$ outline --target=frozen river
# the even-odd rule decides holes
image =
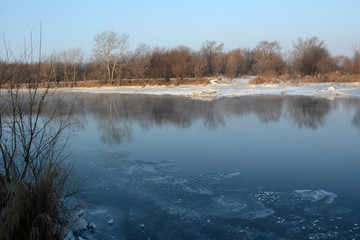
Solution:
[[[360,100],[356,98],[335,98],[331,100],[312,96],[287,96],[283,95],[223,97],[199,100],[182,96],[125,94],[111,93],[70,93],[77,97],[75,118],[78,123],[73,129],[75,134],[70,140],[71,158],[74,162],[73,172],[85,186],[79,200],[85,210],[85,220],[96,225],[95,232],[85,231],[81,237],[88,239],[360,239]]]

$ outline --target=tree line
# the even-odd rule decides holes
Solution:
[[[7,61],[7,57],[0,59],[1,66],[0,71],[2,79],[6,78],[6,72],[17,72],[21,75],[31,76],[31,72],[37,72],[36,76],[41,77],[36,81],[47,82],[62,82],[74,84],[80,81],[97,80],[111,84],[115,82],[119,83],[125,79],[160,79],[169,80],[176,77],[180,79],[222,76],[234,78],[246,75],[269,76],[280,76],[284,75],[292,77],[298,75],[305,76],[309,75],[326,74],[336,72],[342,74],[360,74],[360,44],[353,45],[353,57],[331,55],[324,41],[315,36],[311,38],[303,39],[299,38],[293,45],[293,49],[283,54],[279,41],[260,41],[255,48],[239,48],[224,52],[224,45],[215,41],[204,41],[199,50],[193,50],[186,46],[179,46],[172,48],[156,47],[152,48],[144,43],[139,44],[134,51],[129,51],[129,37],[112,31],[98,33],[94,38],[94,47],[92,57],[85,61],[84,54],[80,48],[70,49],[57,54],[53,53],[49,56],[42,57],[40,68],[36,63],[29,63],[24,55],[22,61]]]

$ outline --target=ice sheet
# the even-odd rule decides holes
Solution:
[[[65,91],[76,92],[107,93],[147,94],[162,95],[162,94],[173,95],[183,95],[198,99],[208,100],[213,98],[217,98],[225,96],[231,97],[232,96],[261,95],[301,95],[331,98],[336,97],[360,97],[360,83],[300,83],[297,85],[283,84],[260,84],[256,85],[248,84],[249,79],[225,79],[220,83],[214,80],[209,84],[205,86],[179,86],[175,87],[159,86],[151,86],[143,88],[135,87],[112,87],[90,88],[81,88],[61,89]]]
[[[91,239],[157,238],[188,237],[201,239],[234,237],[240,239],[252,239],[256,238],[273,239],[284,237],[288,239],[304,238],[320,239],[324,236],[332,238],[344,237],[350,239],[360,237],[360,229],[356,218],[348,217],[352,213],[351,209],[336,205],[336,193],[319,189],[297,190],[280,192],[260,188],[250,189],[223,188],[228,181],[241,181],[241,171],[191,176],[183,176],[174,163],[170,161],[153,162],[139,161],[129,161],[126,157],[118,158],[119,154],[113,153],[101,153],[101,158],[107,161],[99,161],[99,156],[94,151],[94,155],[88,154],[84,157],[80,154],[73,156],[77,161],[74,170],[80,175],[85,173],[89,175],[87,184],[82,199],[88,217],[87,221],[96,224],[96,233],[84,232],[82,236]],[[113,224],[108,224],[109,220],[113,220]]]

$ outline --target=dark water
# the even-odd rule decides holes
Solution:
[[[97,224],[95,233],[83,233],[83,237],[92,239],[360,239],[360,99],[337,99],[331,100],[307,97],[273,96],[252,96],[216,99],[211,101],[196,100],[183,97],[109,94],[83,94],[76,94],[76,117],[78,124],[74,129],[75,134],[70,143],[75,174],[86,183],[80,201],[86,208],[86,219]],[[114,224],[108,224],[108,220],[113,220]]]

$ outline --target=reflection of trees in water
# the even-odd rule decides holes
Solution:
[[[344,105],[348,110],[348,111],[352,111],[354,108],[355,112],[354,115],[352,119],[352,124],[360,128],[360,99],[352,98],[353,99],[348,99]]]
[[[98,127],[101,133],[101,141],[108,144],[112,145],[113,144],[118,144],[122,143],[124,139],[128,141],[132,141],[132,131],[131,131],[129,126],[126,121],[121,121],[124,119],[122,119],[112,95],[108,95],[109,97],[108,118],[106,121],[105,118],[101,118],[100,123]]]
[[[85,110],[86,109],[83,104],[85,102],[81,101],[78,101],[74,100],[74,112],[77,114],[74,114],[74,122],[76,122],[76,126],[78,130],[85,130],[88,123],[88,119]]]
[[[356,126],[360,127],[360,107],[355,114],[352,120],[352,123]]]
[[[360,129],[360,107],[356,112],[352,120],[352,122],[354,125],[359,127]]]
[[[192,99],[186,97],[172,96],[139,95],[123,94],[95,94],[84,93],[77,94],[79,110],[76,117],[81,121],[81,119],[86,120],[88,114],[97,122],[98,128],[101,133],[101,140],[106,143],[111,144],[119,144],[124,141],[131,141],[133,136],[133,127],[136,123],[145,130],[149,129],[155,126],[160,128],[165,125],[170,124],[184,128],[189,128],[194,121],[202,120],[206,128],[213,129],[226,125],[226,118],[254,113],[258,117],[261,122],[278,122],[284,114],[287,118],[292,120],[299,128],[304,127],[315,129],[323,125],[325,121],[325,117],[329,114],[332,108],[340,104],[349,105],[351,109],[358,109],[353,119],[353,124],[360,126],[360,101],[353,102],[351,106],[344,100],[337,100],[331,101],[323,99],[301,96],[296,97],[292,96],[248,96],[228,98],[222,98],[210,101],[204,101]]]
[[[253,111],[258,117],[261,122],[278,122],[280,119],[282,114],[283,104],[284,102],[283,97],[279,96],[260,96],[258,97],[254,97],[253,104]]]
[[[121,94],[106,94],[76,93],[62,97],[57,106],[57,111],[65,111],[68,105],[76,99],[74,107],[74,118],[78,125],[78,130],[85,129],[90,122],[94,121],[104,143],[111,144],[120,144],[125,141],[131,141],[133,137],[133,130],[134,124],[138,124],[142,129],[146,130],[155,126],[160,128],[165,125],[170,124],[183,128],[190,128],[194,121],[202,121],[205,127],[209,129],[215,129],[226,124],[226,119],[235,116],[241,116],[254,113],[261,122],[277,122],[283,117],[292,120],[299,128],[304,127],[315,129],[325,124],[326,117],[332,109],[341,107],[353,115],[352,124],[360,128],[360,99],[339,99],[331,100],[302,96],[247,96],[217,99],[210,101],[197,100],[178,96],[168,96]]]
[[[212,112],[207,112],[207,114],[204,120],[204,124],[206,128],[211,129],[216,129],[220,125],[224,126],[225,125],[225,121],[222,115],[216,114]]]
[[[297,97],[289,97],[287,101],[286,110],[287,116],[292,119],[295,124],[300,128],[304,126],[309,128],[316,129],[324,124],[325,120],[325,116],[330,113],[331,108],[331,104],[329,100],[320,98],[314,98],[302,96]]]
[[[191,126],[193,114],[192,115],[190,103],[183,98],[176,98],[174,99],[168,96],[163,98],[159,97],[148,98],[145,102],[144,107],[147,109],[143,109],[142,114],[146,121],[150,121],[150,123],[155,124],[161,128],[164,124],[170,123],[183,128],[187,128]]]

